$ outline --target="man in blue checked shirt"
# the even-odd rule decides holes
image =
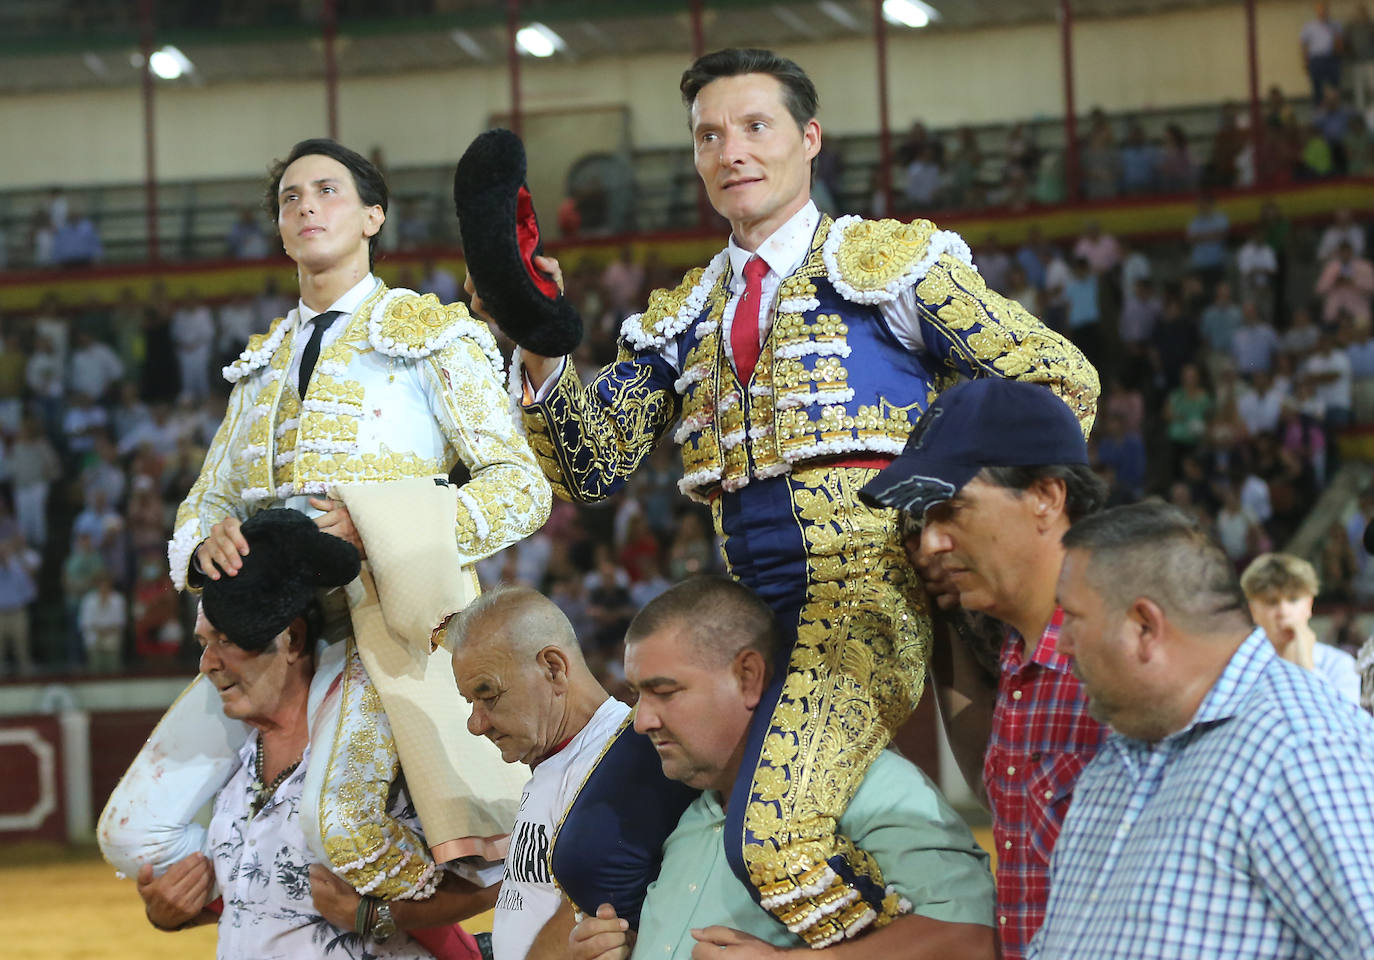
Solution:
[[[1051,863],[1051,891],[1046,920],[1028,952],[1029,958],[1282,960],[1286,958],[1374,959],[1374,721],[1311,673],[1280,659],[1261,631],[1252,629],[1241,588],[1225,555],[1187,515],[1160,502],[1118,508],[1080,521],[1062,538],[1067,551],[1057,597],[1065,612],[1059,649],[1073,658],[1094,714],[1114,731],[1083,773]]]

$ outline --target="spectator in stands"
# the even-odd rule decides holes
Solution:
[[[1279,338],[1273,326],[1265,322],[1253,300],[1247,302],[1241,306],[1242,325],[1234,332],[1232,354],[1236,370],[1243,375],[1252,375],[1259,372],[1272,370],[1274,358],[1279,349]]]
[[[1125,500],[1138,500],[1144,495],[1146,470],[1146,453],[1143,439],[1138,431],[1128,433],[1123,415],[1118,412],[1109,412],[1105,419],[1101,436],[1097,438],[1095,445],[1095,465],[1112,468],[1113,492],[1122,494]]]
[[[1040,316],[1039,292],[1034,285],[1030,284],[1022,267],[1018,264],[1013,264],[1010,268],[1007,275],[1005,295],[1018,302],[1033,315]]]
[[[1120,288],[1125,295],[1135,289],[1137,281],[1143,278],[1152,278],[1154,272],[1152,263],[1145,251],[1127,238],[1119,243],[1121,255],[1120,264]]]
[[[957,147],[949,158],[948,167],[948,200],[956,209],[972,209],[982,205],[978,179],[983,163],[983,156],[972,127],[965,126],[959,129]]]
[[[1201,333],[1210,351],[1206,359],[1207,368],[1215,378],[1219,364],[1233,362],[1235,336],[1243,321],[1242,310],[1234,303],[1230,285],[1224,281],[1216,285],[1211,304],[1203,311],[1200,322]]]
[[[1204,188],[1226,188],[1237,186],[1238,162],[1250,139],[1246,131],[1241,128],[1239,111],[1235,103],[1227,103],[1222,106],[1217,131],[1214,135],[1210,155],[1204,175]]]
[[[1062,332],[1067,329],[1069,303],[1066,291],[1074,279],[1074,271],[1058,246],[1050,245],[1048,249],[1048,258],[1045,271],[1045,283],[1041,319],[1054,330]]]
[[[599,287],[605,298],[607,308],[614,314],[617,324],[633,311],[642,298],[646,279],[645,267],[637,261],[632,244],[624,244],[621,249],[618,257],[607,264],[599,279]]]
[[[1352,380],[1350,359],[1345,350],[1341,349],[1333,333],[1324,330],[1319,337],[1317,348],[1303,362],[1301,371],[1304,382],[1312,387],[1325,412],[1324,426],[1328,430],[1337,430],[1350,424],[1352,404]]]
[[[65,391],[63,362],[49,337],[36,333],[34,352],[28,357],[25,368],[25,381],[50,438],[59,434],[63,413],[63,402]]]
[[[610,544],[602,543],[595,548],[595,568],[585,576],[585,588],[588,605],[587,613],[592,623],[592,632],[584,638],[591,653],[603,655],[614,649],[624,636],[624,632],[635,612],[629,593],[630,579],[626,573],[616,562]]]
[[[1348,127],[1349,120],[1353,114],[1344,104],[1340,90],[1330,86],[1325,92],[1321,105],[1314,115],[1313,126],[1326,142],[1331,151],[1333,172],[1338,175],[1346,173],[1348,168],[1344,148],[1344,142]]]
[[[269,244],[268,235],[260,221],[260,213],[249,207],[240,207],[237,216],[226,237],[226,251],[229,258],[242,259],[261,259],[267,257],[272,252]]]
[[[1189,267],[1210,284],[1219,281],[1224,273],[1226,262],[1226,239],[1229,228],[1229,218],[1217,208],[1211,195],[1204,194],[1199,199],[1198,212],[1190,222],[1186,234],[1190,246]]]
[[[1120,245],[1114,236],[1102,230],[1100,221],[1093,219],[1085,222],[1084,231],[1077,240],[1072,252],[1076,258],[1081,257],[1087,261],[1093,273],[1099,277],[1110,273],[1120,264],[1122,255]]]
[[[432,240],[429,220],[425,217],[424,206],[418,199],[406,199],[399,204],[396,232],[399,249],[415,249],[427,246]]]
[[[1083,352],[1086,357],[1100,370],[1108,359],[1101,322],[1102,314],[1100,303],[1100,281],[1086,258],[1075,254],[1072,276],[1062,289],[1067,305],[1067,328],[1069,337]]]
[[[176,656],[181,649],[184,633],[179,617],[178,595],[170,580],[165,557],[159,549],[141,553],[133,595],[132,614],[135,650],[139,658],[145,662],[165,661]]]
[[[23,398],[25,383],[25,370],[27,358],[17,331],[11,328],[0,332],[0,434],[13,433],[17,431],[23,416]]]
[[[1355,580],[1359,572],[1359,568],[1355,553],[1345,535],[1344,527],[1338,522],[1333,522],[1329,527],[1320,549],[1319,565],[1322,588],[1317,599],[1324,603],[1350,603],[1354,601]]]
[[[1083,182],[1083,196],[1089,200],[1104,199],[1116,196],[1120,180],[1120,160],[1109,123],[1103,117],[1092,125],[1086,143],[1080,152],[1081,173]]]
[[[630,586],[631,597],[634,607],[639,609],[664,592],[673,584],[663,576],[660,558],[655,555],[641,559],[641,578]]]
[[[75,348],[71,354],[69,380],[71,389],[77,393],[82,393],[97,402],[103,399],[111,386],[123,376],[124,368],[116,353],[110,346],[94,339],[90,333],[84,330],[78,330],[75,335]]]
[[[256,315],[254,298],[247,293],[241,292],[232,296],[220,306],[218,313],[215,368],[225,366],[239,356],[251,336],[258,331],[265,318]]]
[[[1217,539],[1230,561],[1240,570],[1250,558],[1258,554],[1264,535],[1257,519],[1244,508],[1240,501],[1238,492],[1234,484],[1228,481],[1219,485],[1221,505],[1216,516],[1214,525]]]
[[[1182,193],[1191,191],[1196,185],[1196,171],[1190,152],[1186,135],[1179,124],[1174,123],[1168,125],[1165,130],[1164,144],[1159,154],[1156,170],[1158,189],[1163,193]]]
[[[1252,436],[1262,433],[1272,433],[1277,430],[1283,405],[1289,394],[1286,388],[1277,382],[1269,371],[1261,371],[1254,374],[1249,384],[1241,389],[1237,398],[1237,410],[1246,427],[1248,434]]]
[[[1374,23],[1371,19],[1367,3],[1360,2],[1356,7],[1354,14],[1343,26],[1344,51],[1350,84],[1353,91],[1357,110],[1363,112],[1374,105]]]
[[[0,671],[5,671],[6,659],[22,677],[32,673],[32,659],[29,643],[29,607],[37,596],[33,575],[36,564],[20,538],[0,539]]]
[[[8,472],[13,491],[14,507],[18,528],[28,545],[40,549],[47,543],[47,503],[51,484],[61,478],[61,465],[55,450],[33,421],[25,421],[9,450],[8,461]]]
[[[1170,390],[1179,385],[1183,366],[1197,359],[1199,346],[1198,324],[1184,314],[1181,296],[1177,288],[1167,289],[1163,298],[1160,316],[1152,339],[1151,350],[1157,379],[1165,390]]]
[[[1368,122],[1361,114],[1352,112],[1348,118],[1346,130],[1341,143],[1341,150],[1345,157],[1347,176],[1364,176],[1374,169],[1374,140]]]
[[[1278,268],[1278,261],[1274,251],[1265,240],[1263,230],[1257,226],[1250,233],[1236,256],[1236,271],[1239,279],[1241,299],[1255,301],[1267,319],[1273,320],[1273,287]]]
[[[1292,313],[1289,329],[1280,338],[1280,350],[1291,356],[1299,358],[1306,356],[1316,346],[1320,331],[1312,319],[1311,312],[1305,307],[1297,307]]]
[[[67,667],[75,669],[85,664],[85,644],[79,627],[81,600],[96,587],[98,577],[106,573],[103,558],[96,548],[95,543],[90,533],[82,532],[75,537],[73,547],[63,564],[61,575],[64,599],[64,609],[67,639],[64,659]]]
[[[933,208],[942,185],[943,175],[941,168],[936,159],[936,153],[933,144],[926,143],[919,148],[912,159],[905,167],[904,184],[904,198],[907,208],[920,211]]]
[[[1333,325],[1344,312],[1362,329],[1371,326],[1371,298],[1374,294],[1374,263],[1363,257],[1357,257],[1349,241],[1342,240],[1334,257],[1324,262],[1314,291],[1322,300],[1322,318],[1325,325]]]
[[[1032,223],[1029,229],[1026,242],[1016,251],[1015,260],[1024,272],[1027,283],[1038,290],[1044,290],[1046,286],[1046,271],[1052,252],[1045,240],[1039,226]]]
[[[1315,125],[1309,125],[1300,132],[1300,139],[1302,144],[1300,154],[1300,164],[1297,174],[1299,180],[1321,179],[1333,174],[1335,161],[1331,145]]]
[[[197,401],[209,393],[209,367],[216,334],[213,315],[208,305],[201,301],[194,290],[190,290],[173,312],[170,333],[176,349],[181,386],[180,397]]]
[[[1314,106],[1320,104],[1328,87],[1340,89],[1340,56],[1342,44],[1341,26],[1330,18],[1328,2],[1322,0],[1314,5],[1315,16],[1303,25],[1299,39],[1303,57],[1312,86]]]
[[[116,590],[109,574],[103,571],[96,577],[96,586],[82,598],[79,615],[79,623],[86,649],[87,662],[92,673],[111,674],[118,672],[122,664],[123,640],[128,618],[127,602],[122,594]]]
[[[1139,120],[1132,120],[1129,125],[1127,135],[1120,148],[1119,165],[1121,180],[1121,193],[1128,195],[1149,194],[1155,192],[1160,158],[1158,150],[1147,141],[1144,129]]]
[[[1281,658],[1313,672],[1324,679],[1343,697],[1357,704],[1359,697],[1359,684],[1353,657],[1326,644],[1319,643],[1310,623],[1313,603],[1319,592],[1319,583],[1315,569],[1308,561],[1290,554],[1270,553],[1257,557],[1243,572],[1241,582],[1254,623],[1261,628]]]
[[[172,313],[164,294],[159,290],[154,292],[145,313],[143,326],[146,349],[145,363],[140,380],[140,396],[146,403],[172,402],[181,392],[179,362],[172,331]]]
[[[675,582],[698,574],[714,572],[715,567],[716,550],[705,532],[700,515],[694,509],[682,513],[668,553],[668,576]]]
[[[146,448],[154,452],[163,459],[173,456],[177,451],[181,438],[181,434],[177,424],[171,418],[170,408],[165,404],[154,404],[149,411],[149,417],[133,430],[119,443],[119,454],[126,456],[135,451]]]
[[[1013,263],[1010,255],[1000,243],[996,232],[989,232],[973,255],[975,265],[989,288],[1005,295],[1010,295],[1011,291],[1008,285],[1009,276]],[[1023,282],[1017,290],[1025,286]]]
[[[1207,423],[1214,405],[1213,398],[1203,385],[1200,371],[1196,364],[1188,363],[1182,367],[1179,386],[1168,394],[1164,414],[1167,425],[1167,436],[1174,450],[1174,461],[1177,465],[1202,442],[1206,434]]]
[[[73,204],[64,223],[55,226],[52,241],[52,260],[59,267],[87,266],[97,262],[103,257],[103,248],[99,234],[93,222],[80,208]]]
[[[95,448],[96,439],[105,429],[108,423],[108,414],[104,408],[95,404],[91,396],[83,391],[76,391],[71,396],[69,405],[63,417],[62,425],[63,445],[70,461],[77,461]]]
[[[460,286],[454,274],[433,259],[426,259],[423,265],[423,273],[419,288],[422,292],[431,293],[437,296],[440,302],[446,304],[456,302],[459,298]]]

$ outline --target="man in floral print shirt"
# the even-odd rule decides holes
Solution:
[[[165,931],[213,922],[219,923],[218,957],[270,959],[333,955],[358,958],[476,957],[473,941],[455,930],[436,935],[432,928],[447,928],[494,905],[496,886],[483,889],[454,872],[440,871],[427,898],[386,902],[364,897],[322,865],[307,844],[302,799],[311,761],[307,701],[316,666],[316,642],[320,620],[314,601],[315,588],[343,585],[357,575],[360,559],[348,542],[323,532],[296,510],[274,509],[254,515],[241,529],[251,548],[237,577],[208,583],[196,620],[196,636],[202,648],[201,669],[219,691],[225,716],[245,722],[253,730],[240,752],[241,765],[215,798],[205,854],[191,854],[155,878],[151,864],[140,869],[138,885],[150,924]],[[421,825],[401,781],[387,810],[396,821],[419,833]],[[260,602],[255,607],[242,602],[244,589],[257,592]],[[407,931],[424,929],[423,944]]]

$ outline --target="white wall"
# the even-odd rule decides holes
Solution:
[[[1058,25],[1041,24],[960,32],[891,30],[889,45],[890,118],[899,131],[917,116],[936,127],[1061,115],[1063,106]],[[1075,87],[1080,111],[1096,105],[1112,111],[1241,99],[1247,95],[1246,44],[1242,3],[1140,17],[1077,21],[1074,38]],[[325,101],[322,82],[271,82],[159,88],[157,99],[157,160],[160,179],[254,176],[298,139],[325,132]],[[143,178],[142,105],[138,88],[123,91],[35,94],[0,97],[0,187],[139,182]],[[452,163],[492,116],[509,111],[509,84],[503,66],[345,79],[339,89],[340,139],[363,151],[380,142],[392,167]],[[524,108],[531,111],[624,106],[629,113],[633,142],[641,148],[685,143],[685,123],[677,93],[677,79],[688,59],[685,54],[662,53],[567,63],[525,63],[522,71]],[[822,126],[836,134],[873,132],[878,123],[872,42],[859,39],[778,48],[808,69],[822,94]],[[1297,34],[1311,7],[1301,0],[1271,0],[1258,6],[1261,81],[1297,95],[1307,84],[1297,50]]]

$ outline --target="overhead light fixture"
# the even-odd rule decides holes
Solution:
[[[191,72],[194,68],[190,60],[175,46],[167,45],[149,55],[148,65],[152,72],[158,77],[165,80],[173,80]]]
[[[517,32],[516,39],[517,46],[525,52],[535,57],[544,58],[551,56],[565,46],[563,39],[555,32],[541,23],[534,23],[521,29]]]
[[[486,51],[475,37],[464,29],[454,29],[450,34],[450,39],[466,53],[475,59],[482,60],[487,60],[488,56]]]
[[[851,30],[858,30],[861,26],[860,22],[850,11],[835,0],[823,0],[818,5],[820,11],[841,26]]]
[[[921,0],[883,0],[883,15],[888,22],[915,29],[924,27],[933,21],[940,19],[938,11]]]

